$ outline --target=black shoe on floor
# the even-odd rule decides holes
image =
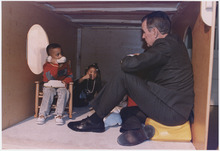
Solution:
[[[93,123],[88,116],[87,118],[80,121],[73,122],[69,122],[68,125],[69,128],[75,131],[86,132],[103,132],[105,131],[104,122],[102,121],[97,123]]]
[[[127,132],[125,131],[136,130],[141,129],[139,128],[126,129],[122,127],[121,127],[119,131],[122,133],[123,133]]]
[[[144,126],[144,127],[137,130],[129,130],[123,133],[118,137],[117,141],[120,145],[125,146],[130,146],[137,145],[145,141],[150,139],[154,136],[155,132],[155,131],[154,127],[150,125],[148,125]]]

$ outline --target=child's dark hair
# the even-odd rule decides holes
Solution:
[[[95,68],[97,72],[100,72],[100,70],[97,63],[92,63],[94,64],[89,65],[85,71],[86,74],[87,72],[91,67]]]
[[[59,44],[55,43],[53,43],[49,44],[46,48],[47,54],[50,55],[50,49],[58,48],[62,48],[61,47]]]
[[[94,63],[90,65],[86,68],[85,73],[86,74],[89,69],[92,68],[92,67],[96,69],[97,75],[97,79],[99,79],[99,77],[101,81],[101,74],[101,73],[97,63]]]

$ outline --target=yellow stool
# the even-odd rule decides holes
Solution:
[[[155,134],[151,140],[160,141],[191,141],[191,137],[190,122],[188,121],[182,125],[174,126],[167,126],[159,123],[153,120],[154,119],[147,118],[145,122],[145,125],[152,125],[155,129]]]

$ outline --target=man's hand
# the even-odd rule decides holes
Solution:
[[[135,53],[132,55],[136,55],[137,56],[141,54],[139,53]]]
[[[129,54],[126,56],[136,56],[141,54],[139,53],[135,53],[133,54]]]

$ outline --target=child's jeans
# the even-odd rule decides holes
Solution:
[[[59,116],[62,116],[67,103],[69,98],[69,91],[65,88],[50,88],[44,87],[43,90],[43,97],[42,102],[40,107],[39,116],[43,115],[45,118],[48,114],[49,116],[50,109],[53,102],[54,97],[57,93],[58,95],[58,97],[56,107],[55,114]]]

